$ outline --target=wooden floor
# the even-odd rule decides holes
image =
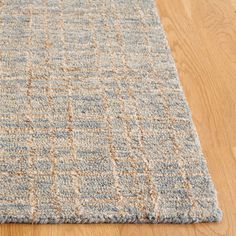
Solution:
[[[209,169],[217,189],[220,205],[223,210],[224,215],[222,223],[197,224],[193,225],[114,225],[109,224],[97,225],[22,225],[10,224],[0,225],[0,236],[46,236],[51,235],[60,236],[64,235],[69,236],[74,235],[99,236],[114,235],[135,236],[168,235],[172,236],[197,235],[236,235],[236,0],[156,0],[161,17],[177,66],[183,87],[192,112],[193,118],[199,134],[203,150],[207,160]]]

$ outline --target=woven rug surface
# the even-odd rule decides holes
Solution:
[[[218,206],[215,192],[192,120],[178,77],[173,59],[153,0],[3,0],[0,6],[1,97],[0,176],[0,222],[69,223],[117,222],[154,223],[184,223],[218,221],[222,218]]]

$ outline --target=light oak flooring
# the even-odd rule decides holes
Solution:
[[[104,236],[108,235],[137,236],[143,235],[148,236],[159,235],[173,236],[196,235],[228,235],[232,236],[236,235],[236,0],[156,0],[161,17],[173,54],[184,90],[192,112],[193,117],[200,139],[204,153],[208,163],[209,170],[218,191],[220,205],[224,212],[223,221],[220,223],[211,223],[188,225],[115,225],[108,224],[98,225],[32,225],[8,224],[0,225],[0,236],[63,236],[79,235],[84,236]]]

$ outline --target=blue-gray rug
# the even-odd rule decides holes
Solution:
[[[1,115],[0,144],[0,222],[37,223],[184,223],[219,221],[221,217],[221,212],[218,207],[215,192],[183,92],[178,77],[173,59],[153,0],[3,0],[0,6],[0,34],[1,98],[0,111]]]

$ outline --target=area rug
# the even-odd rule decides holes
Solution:
[[[192,120],[178,77],[173,59],[153,0],[3,0],[0,7],[1,98],[0,213],[0,222],[37,223],[184,223],[219,221],[222,213],[218,207],[215,192]]]

